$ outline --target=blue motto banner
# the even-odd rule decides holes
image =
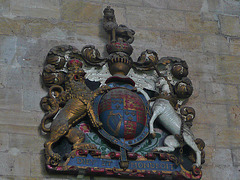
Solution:
[[[99,158],[94,158],[90,155],[89,154],[85,157],[79,157],[77,156],[73,158],[71,158],[67,165],[70,166],[88,167],[105,168],[120,168],[119,164],[120,160],[109,159]],[[179,171],[181,170],[180,166],[176,166],[173,162],[167,161],[160,161],[157,157],[155,160],[149,161],[129,161],[129,165],[128,169],[132,169],[131,170],[135,169],[142,170],[147,170],[166,171]]]

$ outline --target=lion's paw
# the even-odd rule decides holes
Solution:
[[[61,156],[59,154],[55,153],[52,154],[52,155],[48,157],[48,163],[46,164],[49,164],[53,166],[57,166],[60,162],[61,160]]]
[[[73,145],[73,149],[77,150],[80,149],[97,149],[97,146],[95,144],[89,143],[83,143],[79,144],[75,144]]]

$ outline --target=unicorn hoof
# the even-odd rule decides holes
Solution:
[[[151,133],[151,137],[154,139],[156,136],[156,134],[155,133]]]

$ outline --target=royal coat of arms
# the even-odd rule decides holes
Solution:
[[[131,44],[134,40],[135,32],[124,25],[118,25],[115,18],[114,11],[110,6],[104,9],[103,27],[108,34],[109,40],[106,49],[109,55],[103,59],[98,51],[93,45],[86,46],[80,51],[71,45],[54,46],[48,53],[42,76],[42,80],[49,94],[41,99],[41,106],[45,114],[41,123],[41,130],[49,134],[49,138],[45,144],[45,151],[46,167],[49,172],[79,174],[91,174],[110,176],[147,177],[157,177],[161,178],[170,177],[174,179],[201,179],[201,166],[204,162],[204,142],[200,139],[194,137],[190,129],[195,115],[194,109],[185,105],[193,90],[192,84],[188,76],[188,66],[184,60],[174,57],[164,57],[160,59],[155,51],[149,50],[144,51],[136,61],[132,60],[131,55],[133,51]]]

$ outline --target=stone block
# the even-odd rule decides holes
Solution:
[[[239,16],[233,16],[223,15],[219,15],[220,25],[221,29],[221,33],[228,36],[240,36],[240,25]]]
[[[201,180],[213,180],[212,174],[213,168],[213,166],[207,166],[205,163],[202,167],[202,176]]]
[[[224,149],[218,148],[220,149],[216,149],[214,153],[213,160],[214,165],[217,166],[222,166],[220,165],[229,166],[233,166],[233,161],[231,153],[231,150],[229,149]]]
[[[218,32],[218,23],[219,22],[215,21],[204,20],[200,14],[198,13],[186,13],[186,28],[189,32],[196,33],[213,34],[219,33]],[[191,7],[190,5],[189,7]]]
[[[162,44],[161,46],[158,50],[157,48],[156,51],[159,55],[159,58],[164,57],[169,57],[167,56],[174,57],[178,57],[183,59],[184,58],[184,54],[185,52],[178,50],[180,51],[175,50],[177,51],[173,51],[171,50],[166,48],[162,48]]]
[[[213,158],[215,153],[216,148],[211,146],[205,146],[204,150],[205,154],[205,163],[203,164],[203,168],[205,168],[207,166],[213,166],[214,164]]]
[[[209,11],[218,13],[218,14],[235,15],[239,15],[240,9],[240,2],[237,0],[223,0],[225,1],[219,0],[212,0],[208,1],[208,7]]]
[[[18,38],[17,47],[17,57],[16,57],[19,64],[23,67],[38,67],[39,69],[40,70],[43,66],[47,54],[51,48],[60,44],[65,44],[55,40],[45,40],[41,39],[25,38]],[[39,77],[39,75],[36,76]]]
[[[238,138],[240,135],[240,131],[239,129],[235,127],[221,126],[220,125],[215,127],[215,134],[214,134],[216,145],[217,148],[221,148],[240,147],[240,139]]]
[[[97,36],[95,37],[104,36],[104,34],[107,38],[107,35],[104,30],[100,27],[98,26],[100,25],[91,24],[87,24],[75,23],[75,27],[73,31],[72,30],[72,34],[75,34],[75,36]]]
[[[230,139],[232,137],[231,133],[232,134],[231,130],[233,129],[229,129],[228,126],[218,126],[217,128],[216,126],[214,137],[215,135],[216,146],[217,148],[221,147],[222,148],[229,148],[231,146]]]
[[[197,73],[197,69],[196,71],[192,72],[193,74],[188,76],[191,80],[193,84],[194,79],[195,81],[206,82],[211,82],[215,80],[216,73],[210,71],[208,72],[203,72],[205,73],[201,72]],[[208,69],[206,68],[205,70],[201,69],[198,70],[201,71],[203,70],[204,71]],[[202,86],[199,88],[203,88]],[[195,85],[194,86],[195,88]]]
[[[232,153],[233,163],[234,166],[240,166],[240,149],[238,148],[236,149],[232,149]]]
[[[42,42],[44,40],[48,40],[48,41],[52,40],[63,41],[60,43],[64,44],[68,38],[73,38],[78,34],[95,36],[99,35],[99,24],[82,24],[77,22],[67,21],[63,21],[47,19],[19,19],[21,20],[17,21],[21,26],[22,27],[20,32],[19,33],[21,36],[20,40],[29,38],[28,39],[30,42],[30,37],[33,38],[41,38]],[[31,39],[32,41],[35,39]],[[57,44],[57,42],[54,43]]]
[[[149,29],[158,30],[174,30],[181,31],[185,30],[185,26],[184,13],[179,11],[169,10],[164,10],[152,8],[148,8],[138,7],[127,6],[126,8],[127,22],[128,22],[130,27],[134,27],[134,29],[139,28]]]
[[[10,153],[0,152],[0,160],[1,158],[0,167],[0,174],[4,176],[12,175],[15,176],[19,177],[24,176],[30,176],[30,156],[29,154],[21,153],[17,153],[13,152],[16,150],[10,150]]]
[[[0,151],[7,151],[9,148],[9,135],[6,133],[0,133]]]
[[[4,176],[2,180],[16,180],[14,179],[23,180],[41,180],[38,178],[26,176],[21,176],[23,177],[17,176]]]
[[[72,38],[74,39],[80,35],[85,36],[93,36],[100,37],[105,35],[106,33],[102,27],[98,24],[87,23],[83,23],[68,21],[53,21],[43,20],[39,20],[34,22],[28,21],[26,23],[27,29],[23,29],[21,33],[25,36],[36,37],[41,37],[42,39],[63,41],[60,43],[65,44],[68,39]],[[120,14],[120,18],[118,18],[121,22],[125,21],[123,15],[125,15],[126,14],[120,11],[125,9],[121,8],[116,8],[116,13]],[[41,27],[46,27],[44,28]]]
[[[22,25],[21,32],[20,32],[23,37],[33,37],[40,38],[42,34],[46,33],[52,29],[56,28],[55,27],[55,23],[53,23],[46,19],[24,19],[19,22]]]
[[[106,4],[113,3],[119,5],[136,6],[142,6],[142,0],[133,0],[129,1],[123,0],[104,0],[104,2],[108,3]]]
[[[57,180],[61,179],[62,180],[66,180],[73,179],[73,176],[72,175],[66,176],[68,175],[51,175],[51,177],[43,178],[40,179],[47,180]]]
[[[40,123],[42,118],[43,118],[43,112],[26,112],[10,110],[1,110],[0,113],[0,124],[9,125],[29,126],[39,126]]]
[[[89,176],[83,175],[79,175],[75,178],[85,180],[91,180],[92,178],[96,179],[97,176]],[[107,180],[107,177],[106,178]],[[110,178],[109,177],[109,179],[110,179]]]
[[[228,109],[228,113],[230,118],[230,124],[234,127],[240,127],[240,106],[238,105],[229,105]]]
[[[29,68],[22,68],[22,75],[23,79],[22,84],[24,90],[26,89],[30,90],[34,90],[41,91],[42,89],[41,78],[41,74],[43,70],[43,66],[41,67],[36,67],[38,68],[33,67]]]
[[[2,89],[6,87],[6,79],[8,67],[5,65],[0,65],[0,89]]]
[[[14,165],[13,174],[17,176],[30,176],[30,154],[26,153],[21,153],[16,156],[14,156]]]
[[[20,21],[13,19],[8,18],[0,17],[0,34],[5,35],[15,35],[20,33],[22,25],[21,27],[21,21]]]
[[[229,45],[228,41],[225,37],[216,35],[204,35],[203,38],[203,48],[205,53],[209,53],[224,54],[229,54]]]
[[[206,91],[206,99],[208,103],[221,103],[223,104],[236,102],[237,104],[238,100],[238,90],[236,86],[232,85],[227,85],[216,83],[207,83],[209,82],[205,83]]]
[[[211,0],[206,2],[208,2],[208,10],[211,12],[216,12],[217,10],[217,12],[221,11],[221,2],[223,1],[219,0]]]
[[[162,40],[162,48],[175,51],[175,50],[180,51],[185,51],[198,52],[202,52],[201,38],[199,35],[189,34],[177,32],[162,32],[161,31],[160,36]]]
[[[50,40],[58,40],[58,41],[62,40],[66,41],[67,38],[75,36],[75,32],[78,31],[78,23],[76,23],[65,21],[57,21],[42,19],[34,19],[28,20],[30,19],[25,19],[20,23],[25,27],[21,29],[21,33],[20,33],[22,36],[21,40],[27,37],[38,38]],[[83,25],[87,28],[93,28],[93,25]],[[88,34],[86,30],[82,32],[84,33],[82,34]],[[92,30],[90,30],[90,32],[94,32],[96,28]]]
[[[230,53],[231,55],[240,56],[240,40],[238,39],[230,39],[229,47],[230,49]]]
[[[219,180],[238,180],[239,178],[239,177],[236,179],[234,178],[236,178],[234,173],[234,169],[233,166],[214,166],[212,170],[213,174],[213,179]]]
[[[168,3],[168,1],[166,0],[143,0],[143,6],[146,7],[158,8],[163,9],[167,9]]]
[[[145,51],[147,49],[152,49],[156,51],[155,47],[161,48],[162,41],[160,37],[160,33],[158,31],[144,30],[138,30],[135,35],[134,38],[135,38],[133,43],[133,47],[140,48],[141,48],[142,51]],[[138,54],[139,56],[141,55],[139,54]]]
[[[221,55],[216,57],[217,77],[216,75],[216,78],[217,82],[233,84],[238,84],[240,81],[240,70],[239,72],[240,66],[240,60],[239,62],[240,56],[233,56]]]
[[[190,80],[192,81],[193,89],[193,93],[188,100],[186,105],[189,106],[193,106],[193,107],[195,106],[197,111],[198,104],[200,104],[200,106],[205,106],[206,100],[205,91],[205,87],[201,81],[197,80],[196,79],[189,76]]]
[[[6,84],[6,88],[14,88],[18,90],[21,90],[22,88],[22,71],[20,67],[21,66],[17,66],[13,65],[14,66],[8,66],[8,68],[6,74],[6,80],[5,78]]]
[[[14,36],[5,36],[1,35],[0,38],[0,63],[3,64],[9,64],[7,65],[13,64],[14,59],[16,52],[16,46],[17,38]]]
[[[14,164],[14,158],[9,155],[8,153],[4,152],[0,152],[0,159],[1,157],[0,166],[0,174],[4,176],[11,174],[12,170],[13,172]]]
[[[226,95],[227,97],[226,102],[229,102],[230,104],[234,103],[238,103],[239,101],[238,91],[238,87],[234,85],[226,85],[225,88]]]
[[[44,1],[40,0],[33,0],[30,2],[27,0],[10,0],[10,10],[12,15],[15,16],[20,16],[36,18],[45,18],[47,19],[52,18],[59,19],[60,17],[60,7],[59,0]]]
[[[224,14],[233,15],[239,15],[240,9],[240,2],[237,0],[228,0],[226,1],[221,1],[221,7]]]
[[[200,124],[194,123],[193,127],[191,129],[193,133],[196,138],[200,138],[205,142],[206,146],[213,146],[215,145],[214,138],[214,132],[212,130],[212,126],[211,126],[207,124]]]
[[[21,89],[3,88],[0,92],[0,109],[11,110],[18,110],[18,111],[22,110],[22,93]]]
[[[45,161],[44,154],[39,154],[35,153],[31,155],[31,176],[34,177],[40,177],[49,176],[46,170],[45,165]]]
[[[0,0],[0,5],[1,3],[0,10],[0,15],[3,16],[8,16],[9,15],[10,5],[10,1],[8,0]]]
[[[46,96],[47,94],[43,89],[35,90],[30,90],[26,89],[25,91],[24,89],[23,96],[23,110],[26,111],[38,111],[42,112],[40,105],[40,101],[42,97]]]
[[[216,13],[212,12],[209,12],[208,10],[206,11],[205,11],[201,13],[202,15],[202,19],[205,21],[218,21],[218,18]]]
[[[89,38],[94,36],[97,38],[101,37],[104,40],[108,39],[107,38],[107,34],[102,27],[102,25],[96,24],[88,23],[90,24],[84,23],[84,24],[76,22],[71,22],[61,21],[63,22],[58,22],[55,27],[65,32],[65,36],[74,38],[84,36],[85,38]],[[126,19],[125,13],[125,9],[120,7],[114,6],[113,4],[112,8],[114,8],[116,19],[118,24],[127,24]],[[44,36],[50,38],[55,37],[56,40],[58,37],[59,36],[55,34],[54,31],[50,32],[47,33],[42,35],[42,37]],[[65,40],[67,39],[63,39],[61,40]]]
[[[196,113],[196,118],[195,118],[193,123],[201,124],[214,125],[212,126],[221,125],[228,125],[228,116],[227,109],[226,105],[216,104],[209,104],[201,103],[191,104],[187,103],[187,106],[190,106],[189,105],[195,109]]]
[[[44,137],[38,136],[32,136],[20,134],[16,135],[17,134],[10,134],[10,142],[9,144],[10,148],[15,148],[19,150],[20,152],[33,153],[39,153],[43,150],[45,141]]]
[[[33,126],[23,126],[17,125],[1,124],[0,127],[0,132],[3,133],[20,134],[33,135],[37,135],[35,136],[39,135],[39,131],[40,119],[39,120],[39,125]]]
[[[168,8],[171,9],[177,10],[194,11],[199,12],[201,9],[203,5],[204,0],[178,0],[180,1],[172,0],[168,0]]]
[[[207,81],[207,79],[209,79],[208,81],[213,81],[213,78],[210,77],[206,78],[201,78],[202,76],[204,77],[209,75],[210,76],[215,75],[216,71],[216,63],[215,56],[211,54],[207,54],[195,52],[182,52],[182,57],[187,63],[189,67],[189,76],[198,76],[199,78],[195,80]]]
[[[233,178],[237,180],[239,179],[240,175],[240,166],[236,166],[238,167],[234,167],[234,174]]]
[[[60,29],[56,27],[54,28],[49,30],[49,31],[42,34],[41,35],[42,38],[47,39],[47,38],[54,39],[63,40],[67,39],[67,36],[65,32]]]
[[[97,176],[93,178],[96,180],[106,180],[108,179],[111,180],[109,179],[114,180],[121,180],[122,178],[114,177],[106,177],[108,178],[105,177]],[[123,179],[130,180],[133,178],[125,178]]]
[[[102,11],[102,6],[98,4],[89,2],[78,1],[72,0],[63,0],[61,6],[61,18],[64,20],[81,22],[82,23],[95,23],[99,24],[101,19],[102,19],[103,14]]]

